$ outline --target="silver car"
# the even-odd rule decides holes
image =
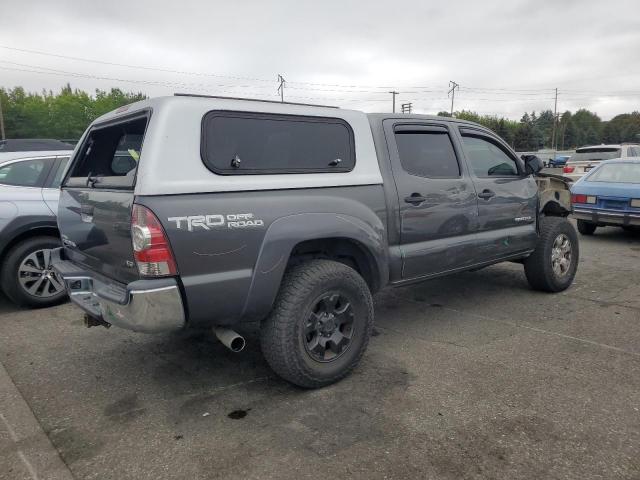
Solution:
[[[570,178],[574,182],[578,180],[604,160],[619,158],[637,157],[640,156],[640,145],[631,143],[624,143],[612,145],[601,145],[578,148],[574,154],[570,157],[563,168],[563,176]]]
[[[60,246],[56,217],[59,193],[59,186],[71,152],[70,150],[4,152],[0,150],[0,277],[2,292],[17,305],[32,307],[43,307],[53,305],[65,299],[66,295],[63,283],[51,269],[50,260],[50,250]]]

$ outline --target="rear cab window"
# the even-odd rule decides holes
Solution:
[[[342,119],[334,118],[260,113],[220,111],[211,111],[204,116],[202,126],[201,157],[206,167],[214,173],[222,175],[307,173],[329,172],[334,173],[351,171],[355,165],[354,134],[349,124]]]
[[[640,163],[612,163],[610,164],[603,164],[586,178],[589,182],[603,182],[640,184]]]
[[[142,149],[144,136],[149,117],[148,113],[125,120],[121,119],[115,123],[111,122],[101,125],[93,125],[75,158],[64,183],[68,187],[80,187],[132,189],[135,183],[135,177]]]

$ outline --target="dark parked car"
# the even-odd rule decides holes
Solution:
[[[559,155],[554,158],[550,159],[548,163],[548,166],[553,168],[557,167],[561,167],[565,165],[570,157],[570,155]]]

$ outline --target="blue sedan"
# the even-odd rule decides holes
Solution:
[[[592,235],[598,226],[620,226],[626,230],[637,231],[640,227],[640,157],[604,161],[579,180],[571,187],[573,210],[573,217],[577,219],[577,225],[580,233],[586,235]]]

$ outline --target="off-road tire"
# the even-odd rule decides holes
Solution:
[[[590,222],[583,220],[577,220],[577,228],[579,232],[583,235],[593,235],[597,227],[597,225],[591,222]]]
[[[0,277],[3,293],[16,305],[24,307],[39,308],[47,307],[59,304],[67,298],[66,290],[62,290],[60,293],[50,297],[38,297],[30,294],[23,289],[18,280],[18,270],[23,260],[32,253],[38,250],[47,249],[51,249],[60,247],[60,241],[56,237],[48,236],[38,236],[29,238],[20,242],[11,248],[5,257],[0,272]]]
[[[547,216],[541,219],[540,232],[535,251],[523,262],[527,281],[533,289],[548,292],[559,292],[568,288],[572,283],[576,273],[579,259],[579,244],[577,234],[572,224],[564,217]],[[571,243],[571,259],[566,274],[559,276],[555,273],[552,264],[552,256],[554,243],[560,235],[565,235]]]
[[[269,365],[282,378],[296,385],[306,388],[317,388],[334,383],[348,375],[358,363],[366,349],[373,328],[374,314],[372,297],[368,286],[364,280],[353,268],[335,261],[319,259],[305,262],[291,267],[285,274],[271,314],[261,325],[261,349]],[[305,346],[305,338],[302,330],[318,298],[327,292],[339,292],[347,297],[353,308],[353,331],[350,343],[337,358],[323,363],[313,358]]]

